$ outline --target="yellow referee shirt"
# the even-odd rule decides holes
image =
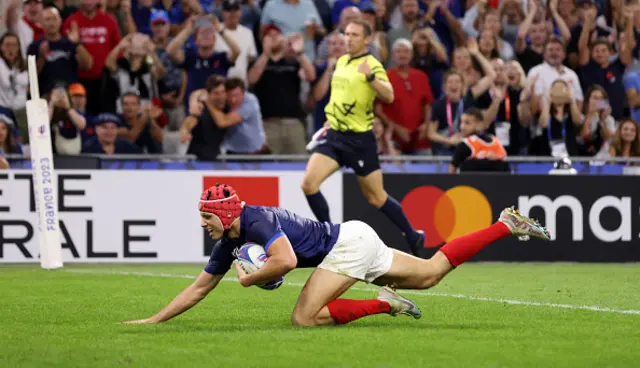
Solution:
[[[332,129],[339,131],[365,132],[372,129],[374,116],[373,105],[376,95],[375,91],[366,80],[366,76],[358,70],[359,65],[367,59],[371,72],[375,74],[376,78],[383,81],[389,81],[386,71],[380,62],[374,57],[368,53],[351,59],[349,55],[341,56],[337,61],[331,84],[331,94],[330,99],[325,109],[325,113]]]

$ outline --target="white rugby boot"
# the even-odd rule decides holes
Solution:
[[[392,316],[396,316],[400,314],[411,316],[416,319],[421,318],[422,314],[420,310],[416,305],[416,304],[408,299],[401,296],[395,292],[392,288],[385,286],[380,289],[378,295],[377,299],[389,303],[390,307],[390,312],[389,312]]]
[[[501,213],[499,220],[507,226],[513,235],[524,241],[528,240],[533,237],[545,240],[550,240],[550,234],[547,229],[540,224],[537,220],[521,215],[517,209],[514,206],[504,209]]]

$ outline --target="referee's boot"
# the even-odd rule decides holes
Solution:
[[[409,236],[405,234],[405,237],[410,247],[411,252],[415,257],[420,257],[420,250],[424,249],[425,239],[425,234],[423,230],[419,230],[414,233],[413,237],[409,237]]]

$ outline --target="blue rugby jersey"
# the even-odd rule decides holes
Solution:
[[[340,226],[323,223],[308,219],[281,208],[258,206],[245,206],[240,217],[240,237],[236,239],[224,238],[217,242],[213,249],[208,263],[204,270],[211,274],[224,274],[229,270],[235,258],[234,251],[246,243],[250,242],[262,245],[266,251],[273,242],[282,236],[287,236],[298,259],[297,268],[314,267],[320,264],[325,257],[331,250],[336,242],[339,234]]]

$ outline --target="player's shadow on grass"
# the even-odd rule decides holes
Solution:
[[[408,323],[380,322],[372,322],[356,323],[347,327],[350,328],[355,328],[362,329],[373,328],[377,329],[384,328],[390,330],[395,330],[393,329],[401,330],[409,328],[419,329],[442,330],[498,330],[508,328],[507,326],[497,323],[470,323],[466,324],[456,323],[433,323],[429,321],[409,321]]]
[[[314,327],[304,328],[286,324],[262,325],[249,325],[243,324],[225,325],[189,322],[157,325],[151,328],[122,329],[122,333],[140,334],[145,333],[174,332],[233,332],[266,331],[274,331],[283,332],[295,330],[313,330],[342,329],[346,328],[351,329],[384,329],[388,331],[393,330],[405,330],[409,328],[414,329],[427,330],[498,330],[508,328],[508,326],[497,323],[471,323],[467,324],[455,323],[450,324],[446,323],[432,323],[428,321],[412,321],[399,323],[391,322],[367,322],[357,323],[341,326],[334,326]]]

